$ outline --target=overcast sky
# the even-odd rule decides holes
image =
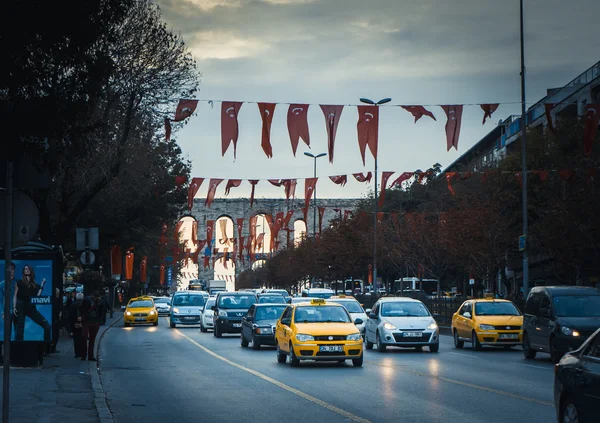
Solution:
[[[313,161],[302,154],[305,150],[316,154],[327,151],[326,128],[319,104],[357,104],[360,97],[393,99],[392,104],[429,105],[438,122],[424,117],[415,125],[411,114],[398,107],[382,107],[380,115],[379,170],[401,172],[427,168],[437,162],[446,167],[497,125],[499,120],[520,112],[519,0],[157,0],[166,21],[175,31],[181,33],[196,59],[202,78],[198,99],[215,101],[213,109],[209,103],[200,103],[196,113],[175,137],[193,164],[192,175],[205,178],[264,179],[257,186],[256,197],[284,197],[283,189],[271,186],[265,179],[306,178],[313,175]],[[600,2],[596,0],[525,0],[527,102],[533,104],[544,96],[547,88],[563,86],[600,59],[600,44],[597,37]],[[337,134],[333,165],[325,157],[318,160],[318,197],[362,197],[370,185],[357,183],[349,174],[372,170],[374,161],[368,152],[364,168],[358,149],[356,125],[358,117],[356,107],[346,107],[343,111]],[[277,105],[272,127],[273,158],[267,159],[261,148],[261,121],[256,101],[291,103],[309,103],[310,151],[301,141],[295,159],[292,153],[286,123],[288,105]],[[447,152],[444,128],[446,117],[439,104],[503,103],[483,127],[480,106],[465,106],[458,151]],[[235,162],[232,148],[221,158],[220,100],[254,102],[243,104],[239,114],[240,134]],[[249,197],[250,185],[245,181],[239,188],[233,188],[229,197]],[[348,184],[343,188],[334,184],[326,176],[348,173]],[[300,180],[295,197],[303,198],[304,184]],[[205,197],[208,186],[207,180],[196,197]],[[217,197],[224,196],[224,181],[217,191]]]

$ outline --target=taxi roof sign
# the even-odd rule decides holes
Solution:
[[[485,299],[493,299],[495,298],[493,293],[485,293],[484,296]]]
[[[321,298],[314,298],[312,299],[311,300],[311,304],[324,304],[326,303],[325,299]]]

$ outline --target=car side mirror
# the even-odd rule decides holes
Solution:
[[[471,318],[471,314],[470,312],[466,312],[462,315],[466,318],[470,318],[469,319]]]
[[[217,311],[217,306],[211,306],[211,310],[213,311]]]
[[[369,308],[365,310],[365,312],[367,315],[371,314],[372,310],[372,309]]]
[[[357,325],[363,324],[364,323],[363,319],[358,318],[354,320],[354,324]]]

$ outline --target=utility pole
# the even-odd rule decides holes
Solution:
[[[313,236],[316,237],[316,224],[317,202],[317,189],[315,184],[313,195]],[[318,158],[326,156],[326,153],[321,153],[316,156],[308,152],[303,152],[306,156],[314,159],[314,168],[313,177],[316,178],[317,176],[317,160]],[[308,232],[308,227],[307,230]]]
[[[11,159],[6,160],[6,188],[7,192],[6,199],[5,245],[4,243],[5,261],[4,312],[4,328],[3,351],[3,396],[2,400],[3,406],[2,419],[3,423],[9,423],[9,402],[10,380],[10,366],[11,358],[10,356],[12,316],[11,303],[13,299],[11,295],[12,278],[11,271],[12,253],[13,217],[13,163]]]
[[[529,292],[529,274],[528,245],[527,235],[528,233],[528,200],[527,177],[526,145],[527,141],[526,105],[525,78],[526,69],[525,66],[524,40],[524,0],[520,0],[520,42],[521,70],[520,74],[521,78],[521,133],[522,155],[522,216],[523,220],[522,225],[522,234],[523,240],[522,244],[523,276],[523,295],[526,300]]]

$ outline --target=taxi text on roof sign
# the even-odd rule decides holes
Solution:
[[[326,303],[325,299],[320,298],[316,298],[311,300],[311,304],[317,305],[315,304],[324,304]]]

